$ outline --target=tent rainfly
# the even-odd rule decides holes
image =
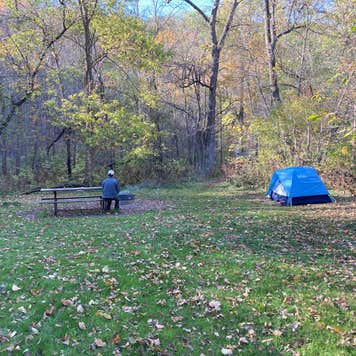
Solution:
[[[267,197],[271,199],[279,202],[283,205],[289,205],[287,206],[297,205],[323,203],[330,203],[336,200],[329,194],[329,193],[315,169],[311,167],[288,167],[290,168],[281,169],[274,172],[267,193]]]

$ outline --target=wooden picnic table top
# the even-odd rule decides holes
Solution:
[[[102,190],[102,187],[100,186],[97,186],[93,187],[77,187],[59,188],[41,188],[40,192],[52,192],[69,191],[79,191],[96,190]]]

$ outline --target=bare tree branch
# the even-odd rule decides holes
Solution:
[[[185,2],[195,9],[204,19],[205,21],[209,23],[209,19],[206,15],[196,4],[189,0],[182,0]]]
[[[234,0],[231,6],[229,17],[226,22],[225,25],[224,29],[218,44],[219,47],[223,47],[228,33],[231,28],[232,23],[235,13],[237,7],[242,1],[242,0],[240,1]]]
[[[305,28],[306,26],[307,25],[302,25],[294,26],[293,24],[293,26],[282,32],[277,35],[277,39],[281,38],[281,37],[290,33],[295,30],[302,28]]]
[[[162,101],[163,103],[168,105],[172,107],[177,110],[182,112],[189,116],[190,118],[195,119],[195,117],[192,113],[188,111],[184,108],[176,104],[166,100],[162,99]]]
[[[57,136],[47,147],[47,155],[48,155],[50,150],[54,145],[54,144],[60,140],[60,139],[65,133],[67,129],[65,128],[62,129],[62,130]]]

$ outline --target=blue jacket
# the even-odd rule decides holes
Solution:
[[[119,186],[119,182],[114,178],[113,177],[109,177],[105,179],[104,179],[102,183],[102,189],[103,187],[102,196],[104,198],[113,199],[117,197],[120,190]]]

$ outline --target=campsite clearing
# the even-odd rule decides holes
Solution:
[[[117,216],[45,217],[40,215],[26,220],[22,212],[38,206],[30,197],[15,200],[17,204],[9,204],[7,199],[0,200],[0,319],[0,352],[15,351],[34,354],[79,354],[83,353],[120,354],[234,354],[257,355],[274,354],[329,355],[352,354],[354,349],[354,269],[355,200],[350,197],[339,197],[336,204],[301,206],[289,208],[279,206],[264,198],[264,193],[242,191],[227,185],[196,185],[139,191],[137,199],[168,201],[171,208]]]

